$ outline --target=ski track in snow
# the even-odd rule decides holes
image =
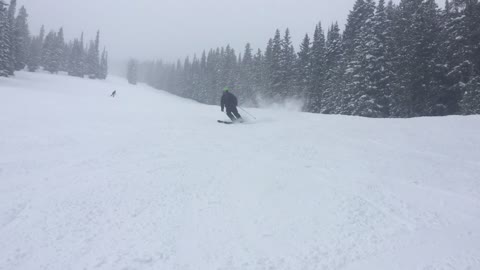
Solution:
[[[276,110],[251,109],[259,120],[239,125],[220,125],[215,121],[226,117],[219,112],[219,107],[203,105],[143,86],[129,86],[123,79],[113,78],[104,82],[43,74],[20,73],[14,78],[0,80],[0,270],[59,269],[110,269],[114,270],[173,269],[279,269],[365,270],[378,269],[406,270],[480,269],[480,116],[382,120],[353,117],[317,115]],[[117,98],[108,97],[113,90],[117,90]]]

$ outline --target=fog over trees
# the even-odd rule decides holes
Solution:
[[[476,0],[447,0],[444,8],[439,8],[434,0],[403,0],[398,4],[381,0],[376,3],[372,0],[357,0],[349,15],[345,30],[341,31],[338,24],[314,26],[313,37],[307,34],[298,49],[292,44],[289,30],[277,30],[264,49],[254,50],[248,43],[243,52],[238,53],[229,46],[210,49],[201,54],[171,63],[160,60],[139,63],[139,81],[175,94],[209,104],[217,104],[221,89],[227,86],[240,96],[244,104],[257,105],[260,100],[279,102],[289,99],[300,99],[305,102],[304,111],[318,113],[356,115],[370,117],[401,117],[434,116],[457,114],[480,114],[480,3]]]

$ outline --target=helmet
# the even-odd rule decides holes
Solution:
[[[228,92],[230,90],[229,87],[225,87],[224,90],[226,92]]]

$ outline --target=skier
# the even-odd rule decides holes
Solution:
[[[233,121],[231,122],[243,122],[243,120],[237,109],[238,103],[238,101],[235,95],[229,92],[229,88],[225,86],[224,92],[221,99],[221,111],[224,112],[225,107],[226,109],[226,113],[228,117]]]
[[[113,99],[116,95],[116,90],[114,90],[111,95],[112,98],[113,96]]]

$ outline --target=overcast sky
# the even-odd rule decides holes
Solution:
[[[276,28],[284,29],[290,27],[296,49],[306,32],[312,33],[316,23],[320,21],[326,26],[337,20],[343,26],[355,0],[184,0],[34,0],[17,0],[19,6],[25,5],[30,15],[29,20],[31,31],[37,34],[41,25],[45,24],[47,30],[63,26],[67,39],[79,36],[83,30],[88,38],[92,38],[98,28],[100,29],[102,41],[109,51],[111,59],[123,59],[131,57],[142,59],[162,58],[171,61],[207,49],[229,44],[237,50],[242,50],[246,42],[250,42],[254,48],[264,49],[269,38],[272,37]]]

